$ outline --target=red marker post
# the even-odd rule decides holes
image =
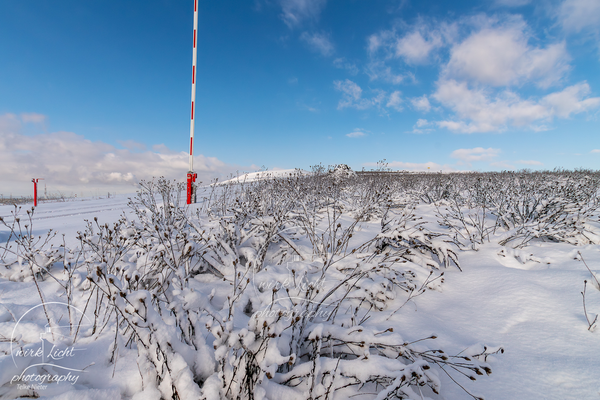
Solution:
[[[192,172],[188,172],[187,177],[187,204],[195,203],[196,199],[195,198],[195,194],[193,188],[193,184],[196,180],[197,176],[197,174]]]
[[[37,184],[39,180],[43,180],[43,178],[33,178],[32,181],[34,185],[34,207],[37,207]]]
[[[193,54],[192,77],[191,113],[190,130],[190,139],[189,162],[189,170],[187,174],[187,204],[195,203],[194,182],[196,181],[197,175],[193,170],[193,146],[194,136],[195,114],[195,110],[196,78],[197,43],[198,12],[198,0],[194,0],[194,18],[193,41]]]

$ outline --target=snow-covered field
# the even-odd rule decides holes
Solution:
[[[600,332],[588,327],[581,294],[587,279],[585,301],[589,322],[600,312],[600,291],[582,260],[600,277],[600,256],[597,187],[598,178],[548,176],[531,192],[524,190],[506,214],[500,211],[504,203],[471,198],[468,186],[454,192],[469,200],[453,209],[451,196],[444,195],[430,178],[401,185],[352,177],[325,177],[322,182],[302,183],[310,178],[298,176],[280,184],[260,183],[201,189],[199,203],[188,208],[163,207],[164,202],[176,204],[174,194],[146,196],[135,211],[128,204],[128,196],[40,204],[30,221],[24,208],[19,214],[21,228],[43,241],[35,243],[22,236],[19,250],[8,227],[14,226],[11,206],[0,207],[6,225],[0,225],[0,381],[0,398],[38,397],[45,399],[160,399],[178,395],[182,398],[329,399],[371,399],[400,398],[469,399],[473,396],[489,399],[600,399]],[[473,184],[496,200],[503,192],[497,185],[505,181],[507,191],[541,178],[524,176],[516,187],[509,180]],[[500,223],[500,216],[529,209],[537,210],[533,221]],[[48,229],[59,233],[42,247]],[[86,219],[91,223],[87,236],[78,234],[86,230]],[[577,194],[587,189],[591,194],[583,199]]]

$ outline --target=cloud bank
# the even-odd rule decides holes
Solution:
[[[188,154],[184,152],[175,152],[162,145],[158,145],[149,150],[142,144],[131,141],[123,142],[124,150],[100,141],[93,142],[80,135],[70,132],[60,132],[29,134],[24,134],[23,130],[27,124],[44,122],[45,117],[34,114],[5,114],[0,116],[0,184],[2,195],[29,195],[31,191],[31,178],[43,178],[49,192],[83,192],[89,194],[99,191],[135,192],[138,181],[163,176],[170,179],[183,180],[188,169]],[[194,157],[194,167],[199,176],[200,181],[207,183],[216,177],[223,178],[244,168],[227,164],[214,157],[199,155]]]

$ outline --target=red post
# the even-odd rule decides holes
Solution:
[[[197,174],[190,171],[187,174],[187,204],[191,204],[193,201],[193,197],[195,197],[193,182],[195,182],[197,177]]]
[[[34,185],[34,207],[37,207],[37,187],[38,179],[33,178],[32,181]]]

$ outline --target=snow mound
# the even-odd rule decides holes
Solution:
[[[310,173],[304,170],[296,169],[280,169],[282,170],[264,171],[260,171],[249,173],[245,173],[234,178],[229,179],[221,182],[216,183],[216,185],[221,185],[233,183],[246,183],[264,180],[280,178],[284,178],[292,176],[301,175],[306,175]]]

